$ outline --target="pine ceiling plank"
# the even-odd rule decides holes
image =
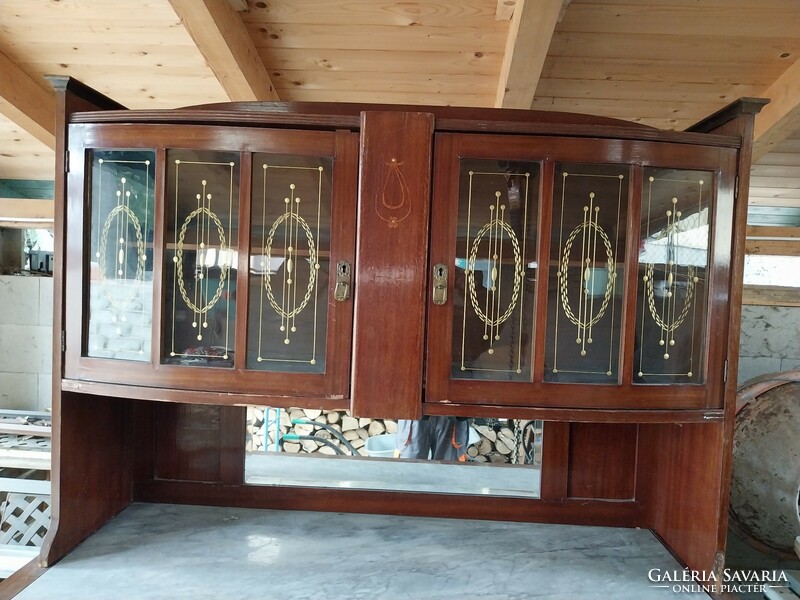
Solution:
[[[496,76],[486,76],[466,74],[453,75],[430,72],[426,74],[386,72],[378,76],[366,76],[359,72],[313,70],[309,71],[292,70],[272,71],[272,80],[277,89],[293,89],[341,91],[373,91],[423,93],[439,93],[462,94],[466,89],[472,94],[482,94],[489,95],[494,92],[496,84]]]
[[[402,51],[409,50],[447,52],[501,52],[505,44],[507,25],[503,24],[499,27],[476,28],[455,26],[445,27],[371,25],[331,26],[315,24],[246,24],[257,48],[264,52],[276,45],[284,48],[319,49],[344,49],[368,51]]]
[[[628,117],[635,114],[641,119],[651,118],[662,119],[666,115],[671,115],[671,119],[694,119],[698,120],[716,111],[721,107],[720,103],[685,102],[665,100],[644,102],[637,100],[554,98],[550,97],[536,96],[532,108],[544,110],[571,111],[588,114],[595,114],[619,118]]]
[[[362,25],[384,25],[438,27],[458,26],[465,27],[482,27],[486,26],[506,28],[507,24],[495,23],[496,0],[419,0],[412,2],[376,2],[372,0],[349,0],[345,2],[333,2],[329,0],[271,0],[251,3],[250,11],[242,17],[246,23],[273,24]]]
[[[695,8],[699,5],[699,0],[613,0],[613,4],[655,7],[670,7]],[[750,8],[755,5],[753,0],[702,0],[702,6],[705,8],[719,8],[723,9],[732,8]],[[797,7],[797,0],[758,0],[757,6],[764,9],[790,10]],[[597,0],[572,0],[576,4],[595,4]]]
[[[4,117],[0,116],[0,179],[52,179],[54,175],[54,162],[53,151],[44,144],[25,132],[17,125]]]
[[[490,107],[493,101],[493,94],[480,95],[465,93],[458,94],[442,93],[420,93],[377,91],[368,91],[314,90],[308,90],[294,87],[279,89],[282,99],[290,101],[337,102],[375,103],[444,106]]]
[[[172,6],[218,79],[232,101],[261,101],[278,100],[278,96],[266,70],[239,15],[231,6],[228,0],[169,0]]]
[[[662,81],[681,83],[701,83],[717,85],[743,84],[766,87],[784,71],[786,66],[783,61],[761,62],[719,62],[700,60],[673,60],[668,58],[659,60],[647,60],[639,58],[621,58],[613,59],[590,56],[550,57],[546,60],[541,78],[622,81],[639,81],[643,82]]]
[[[758,167],[767,166],[794,167],[800,165],[800,157],[798,154],[789,152],[779,152],[775,151],[764,155],[758,161]]]
[[[331,49],[308,49],[273,47],[260,49],[262,59],[270,72],[284,70],[309,70],[318,69],[330,71],[346,71],[375,74],[390,71],[397,73],[416,73],[421,74],[433,72],[449,75],[467,74],[497,77],[503,56],[499,53],[465,52],[432,52],[409,50],[403,52],[387,51],[370,51]]]
[[[571,32],[599,32],[619,34],[673,34],[678,31],[683,34],[711,37],[717,36],[758,37],[795,37],[798,33],[798,7],[781,9],[766,10],[755,1],[749,6],[730,7],[724,10],[714,6],[697,5],[691,8],[670,5],[654,6],[646,4],[626,5],[613,3],[577,4],[567,12],[560,26],[560,31]]]
[[[0,51],[0,114],[18,125],[28,133],[51,149],[55,149],[55,118],[56,108],[54,91],[46,88],[32,77],[4,54]]]
[[[615,59],[629,59],[634,56],[642,60],[655,60],[706,61],[723,63],[784,61],[784,69],[796,56],[800,56],[800,37],[778,37],[744,38],[733,36],[711,36],[675,34],[667,35],[655,35],[632,33],[622,36],[615,33],[593,33],[571,32],[557,30],[553,36],[549,53],[551,57],[589,57]]]
[[[779,77],[758,96],[770,98],[770,103],[764,107],[756,119],[754,133],[753,160],[757,161],[800,127],[800,59],[798,59]]]
[[[684,83],[665,81],[622,81],[542,78],[537,89],[538,93],[543,96],[566,98],[645,100],[664,100],[688,102],[717,102],[725,104],[744,96],[752,96],[758,93],[761,88],[753,85],[729,84],[723,86],[700,83]]]
[[[750,186],[756,188],[792,188],[800,190],[800,177],[780,176],[771,177],[755,176],[751,175],[750,180]]]
[[[13,219],[17,221],[27,221],[43,219],[53,220],[54,204],[53,200],[43,199],[0,198],[0,216],[4,219]],[[0,225],[7,226],[3,221]]]
[[[554,31],[564,4],[563,0],[518,0],[511,20],[506,43],[503,63],[500,72],[495,101],[495,107],[530,109]]]

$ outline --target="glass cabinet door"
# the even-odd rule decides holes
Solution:
[[[88,229],[88,299],[88,325],[83,356],[149,362],[151,358],[153,299],[153,258],[155,150],[96,150],[90,153],[90,175]]]
[[[239,153],[187,150],[168,150],[167,155],[167,181],[165,197],[164,310],[162,321],[162,363],[212,367],[233,367],[235,339],[236,305],[236,274],[238,262]]]
[[[325,374],[330,277],[331,205],[332,162],[330,158],[277,155],[256,153],[253,158],[252,205],[251,203],[247,368],[251,370]]]
[[[533,296],[537,265],[536,257],[539,175],[540,166],[536,162],[475,159],[460,160],[460,167],[456,237],[456,256],[453,266],[454,293],[453,302],[453,363],[451,369],[453,379],[478,379],[508,381],[530,381],[533,325]]]
[[[708,289],[709,281],[709,255],[711,236],[713,186],[713,174],[709,172],[668,169],[644,169],[638,265],[637,316],[633,383],[667,384],[704,384]]]
[[[597,165],[558,163],[555,169],[550,254],[550,267],[544,381],[579,383],[617,383],[620,377],[619,368],[622,295],[623,290],[629,171],[629,165]]]

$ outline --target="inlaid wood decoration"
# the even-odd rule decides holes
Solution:
[[[638,312],[634,381],[645,383],[703,383],[706,316],[708,251],[710,246],[709,215],[713,186],[712,173],[703,172],[651,169],[645,170],[639,261]]]
[[[453,377],[521,381],[530,380],[532,336],[533,289],[536,273],[536,223],[538,215],[538,163],[510,163],[505,161],[471,160],[464,159],[461,166],[461,174],[455,272]]]
[[[91,209],[89,270],[90,280],[88,291],[89,321],[85,352],[87,356],[142,361],[149,361],[151,356],[152,286],[152,245],[154,214],[153,198],[155,153],[151,151],[119,151],[94,151],[92,159]]]
[[[621,288],[625,246],[625,222],[628,182],[628,169],[619,166],[558,164],[556,168],[556,178],[551,250],[547,347],[545,381],[616,382],[619,377],[619,335],[621,323]]]
[[[216,152],[169,151],[168,159],[167,225],[165,229],[166,248],[165,257],[172,265],[166,270],[166,304],[163,361],[210,366],[232,366],[233,362],[237,251],[238,211],[238,155]]]
[[[248,318],[248,368],[275,371],[321,373],[325,372],[325,343],[327,327],[327,294],[330,265],[330,244],[331,160],[312,157],[265,155],[258,154],[254,156],[252,207],[250,241],[250,308]]]

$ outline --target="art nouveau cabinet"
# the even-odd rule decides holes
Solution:
[[[161,501],[603,524],[652,528],[683,562],[696,569],[720,569],[724,545],[747,181],[752,120],[764,101],[743,100],[686,132],[666,132],[609,119],[527,111],[307,104],[227,104],[166,111],[128,111],[73,80],[56,81],[60,105],[56,227],[63,252],[57,268],[54,404],[57,433],[55,523],[41,560],[51,564],[132,501]],[[244,404],[351,410],[356,417],[420,418],[431,415],[545,420],[540,498],[459,496],[445,504],[433,493],[252,487],[243,481]],[[89,421],[98,431],[83,435]]]

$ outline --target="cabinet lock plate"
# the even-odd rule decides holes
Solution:
[[[447,289],[448,267],[441,263],[437,263],[433,268],[433,303],[436,305],[444,305],[447,301]]]
[[[342,302],[348,299],[350,295],[351,279],[351,266],[349,262],[345,261],[338,261],[336,269],[336,281],[334,291],[334,299],[337,301]]]

